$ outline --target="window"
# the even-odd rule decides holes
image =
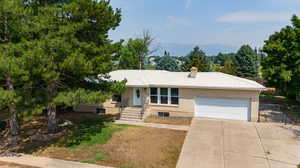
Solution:
[[[169,117],[171,115],[167,112],[158,112],[158,116],[161,117]]]
[[[150,95],[151,103],[157,104],[158,102],[158,88],[150,88]]]
[[[112,100],[114,102],[118,102],[118,103],[122,101],[122,96],[120,95],[113,95]]]
[[[168,104],[168,88],[160,88],[160,103],[163,104]]]
[[[177,88],[150,88],[150,102],[153,104],[167,104],[178,105],[179,103],[179,89]]]
[[[179,95],[178,88],[171,88],[171,104],[179,104]]]

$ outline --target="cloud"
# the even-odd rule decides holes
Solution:
[[[187,10],[190,6],[192,2],[192,0],[185,0],[185,7]]]
[[[277,13],[273,12],[263,12],[245,11],[239,11],[231,13],[225,15],[218,18],[217,21],[227,23],[268,23],[272,22],[273,23],[284,22],[288,22],[291,18],[293,14],[299,14],[299,12],[295,13],[291,12],[281,12]]]
[[[190,25],[191,23],[188,19],[179,17],[171,16],[167,16],[167,18],[171,24],[182,25]]]

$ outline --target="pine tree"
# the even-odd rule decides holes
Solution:
[[[22,109],[23,105],[25,104],[28,97],[24,96],[24,92],[25,88],[29,87],[30,83],[28,81],[28,74],[24,68],[24,60],[22,57],[22,51],[20,47],[22,40],[27,38],[25,28],[25,19],[26,11],[22,0],[1,0],[0,3],[0,108],[6,108],[8,111],[10,116],[9,120],[10,132],[13,135],[18,135],[20,132],[20,130],[18,118]]]
[[[177,63],[175,58],[169,55],[171,54],[165,51],[164,56],[161,57],[157,65],[156,64],[156,69],[159,70],[165,70],[175,72],[179,72],[180,70],[180,68]]]
[[[258,57],[256,52],[248,45],[243,45],[239,50],[235,56],[235,65],[237,69],[237,75],[241,77],[257,77],[258,75]]]
[[[36,63],[35,77],[40,77],[32,79],[33,83],[40,83],[41,87],[39,93],[44,92],[42,104],[46,107],[48,118],[48,130],[51,134],[57,131],[57,119],[56,121],[57,105],[63,104],[73,106],[83,103],[100,103],[109,97],[108,93],[87,87],[88,79],[96,79],[99,73],[104,75],[113,69],[112,59],[112,55],[118,51],[121,45],[120,43],[112,43],[108,38],[108,31],[117,27],[121,19],[120,9],[113,10],[108,1],[80,0],[69,1],[42,1],[43,3],[36,1],[30,1],[29,5],[33,8],[35,12],[33,30],[36,39],[28,43],[26,55],[31,55],[27,58]]]

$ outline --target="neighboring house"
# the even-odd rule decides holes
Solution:
[[[182,117],[199,117],[216,118],[237,120],[252,121],[258,121],[259,93],[266,88],[254,81],[218,72],[199,72],[195,69],[191,72],[173,72],[157,70],[118,70],[110,73],[111,79],[119,81],[126,79],[128,89],[121,95],[117,95],[111,100],[104,103],[103,106],[108,112],[121,112],[121,118],[130,119],[141,119],[151,115]]]

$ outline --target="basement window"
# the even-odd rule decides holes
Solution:
[[[169,112],[158,112],[158,116],[161,117],[169,117],[170,116]]]

